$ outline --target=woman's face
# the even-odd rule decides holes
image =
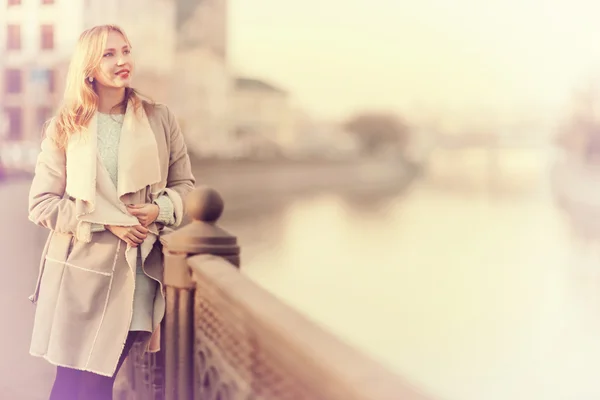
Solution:
[[[104,50],[101,62],[98,68],[93,75],[96,84],[109,88],[122,88],[129,87],[131,82],[134,65],[130,47],[121,34],[115,31],[110,31],[107,38],[106,48]]]

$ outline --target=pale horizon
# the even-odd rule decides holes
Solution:
[[[403,2],[396,0],[381,0],[377,2],[331,0],[327,2],[308,0],[301,2],[283,2],[274,0],[233,1],[230,6],[230,42],[231,64],[237,73],[263,79],[288,90],[297,104],[318,117],[341,119],[360,109],[383,109],[406,113],[442,113],[446,115],[496,114],[496,118],[512,118],[534,113],[538,116],[551,117],[561,112],[575,88],[591,76],[600,76],[600,45],[596,43],[600,37],[600,26],[597,22],[600,5],[580,0],[571,1],[559,0],[541,6],[534,0],[494,0],[482,3],[475,0]]]

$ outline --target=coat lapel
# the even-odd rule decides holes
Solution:
[[[127,108],[121,133],[118,154],[118,177],[117,194],[119,198],[126,194],[136,192],[161,181],[161,177],[158,148],[155,136],[143,107],[139,107],[136,111],[131,101]],[[96,195],[96,182],[98,170],[97,147],[97,114],[95,114],[87,128],[72,134],[68,141],[66,152],[66,167],[67,173],[66,192],[72,197],[94,204]]]
[[[118,185],[117,190],[119,198],[124,195],[130,193],[134,193],[146,187],[146,186],[155,184],[161,181],[161,174],[159,162],[159,154],[155,136],[143,107],[139,107],[136,111],[130,101],[127,108],[121,133],[119,152]]]
[[[80,131],[72,133],[69,138],[66,149],[66,193],[73,197],[90,203],[94,202],[96,193],[97,147],[97,114],[91,120],[87,128]]]

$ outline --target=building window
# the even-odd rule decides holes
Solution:
[[[8,4],[6,4],[10,7],[11,6],[16,6],[21,4],[21,0],[8,0]]]
[[[49,50],[54,49],[54,27],[51,25],[42,25],[41,28],[41,49],[45,50]]]
[[[55,93],[56,89],[56,74],[54,70],[48,70],[47,72],[48,92],[51,93]]]
[[[41,129],[44,125],[52,116],[52,109],[49,107],[39,107],[37,110],[37,126]]]
[[[19,25],[7,25],[7,50],[21,50],[21,30]]]
[[[23,89],[22,88],[22,72],[17,69],[5,69],[5,93],[21,93]]]
[[[18,140],[22,139],[23,134],[22,117],[22,109],[17,107],[5,107],[5,114],[8,120],[8,140]]]

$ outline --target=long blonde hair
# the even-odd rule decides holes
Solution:
[[[100,64],[106,44],[109,32],[114,31],[122,35],[126,42],[131,47],[129,40],[123,29],[115,25],[99,25],[91,28],[83,32],[79,38],[68,69],[63,102],[57,113],[55,120],[56,140],[61,147],[65,147],[71,134],[85,128],[93,117],[98,107],[98,95],[88,78],[92,76]],[[124,101],[120,105],[124,110],[131,99],[135,108],[142,106],[142,101],[136,90],[126,87]]]

